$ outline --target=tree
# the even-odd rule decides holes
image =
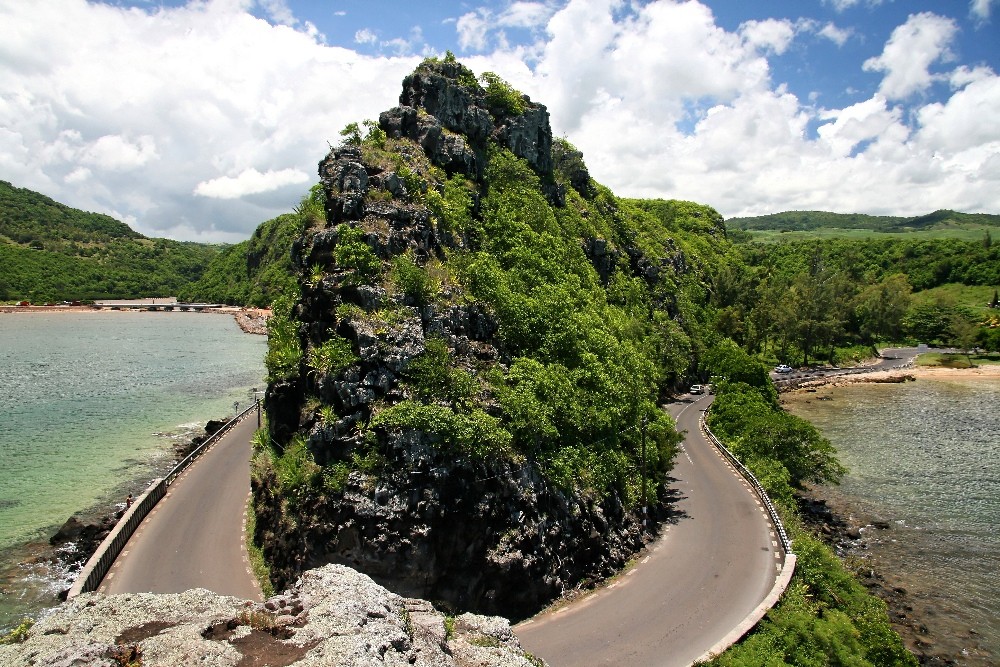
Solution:
[[[854,312],[858,322],[859,334],[862,341],[869,344],[878,339],[896,340],[901,335],[902,321],[910,305],[912,288],[905,274],[894,274],[864,289],[854,300]]]
[[[975,347],[979,331],[975,323],[961,313],[957,312],[952,315],[950,326],[950,342],[954,347],[965,352],[971,366],[971,359],[970,350]]]

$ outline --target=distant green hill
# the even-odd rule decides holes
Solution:
[[[311,219],[322,219],[322,204],[314,204],[308,196],[294,213],[281,215],[260,225],[249,240],[227,247],[214,258],[200,279],[181,292],[180,297],[185,300],[266,307],[283,291],[292,287],[294,282],[290,251],[293,242],[302,232]]]
[[[793,239],[813,236],[826,237],[855,237],[882,234],[896,234],[919,233],[927,236],[961,238],[967,240],[982,238],[987,231],[1000,227],[1000,215],[963,213],[949,210],[939,210],[929,214],[915,217],[875,216],[860,214],[842,214],[819,211],[790,211],[761,216],[730,218],[726,223],[728,230],[737,231],[736,237],[740,237],[739,231],[751,232],[753,240],[774,240],[773,234],[795,233]]]
[[[111,298],[135,298],[144,296],[176,294],[200,277],[223,246],[145,237],[121,222],[105,215],[81,211],[61,204],[41,194],[0,181],[0,301],[29,300],[33,302]]]

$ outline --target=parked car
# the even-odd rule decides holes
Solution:
[[[781,365],[776,366],[774,370],[778,373],[789,373],[794,370],[789,366],[784,364],[779,364]]]
[[[705,387],[700,384],[695,384],[691,386],[690,391],[691,394],[703,394],[705,391]]]

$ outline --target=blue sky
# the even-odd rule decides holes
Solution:
[[[549,108],[554,132],[582,149],[593,176],[620,195],[688,199],[715,206],[725,217],[807,209],[914,216],[942,208],[1000,213],[1000,0],[654,0],[425,1],[369,0],[170,0],[164,1],[0,0],[0,178],[84,209],[110,213],[148,235],[207,241],[239,241],[262,221],[290,209],[315,180],[316,165],[348,122],[371,118],[397,103],[401,80],[423,57],[452,51],[476,72],[494,71]]]

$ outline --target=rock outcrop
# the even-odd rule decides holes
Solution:
[[[460,609],[522,619],[568,591],[618,572],[653,534],[615,489],[602,496],[569,489],[574,485],[552,481],[551,463],[521,456],[478,456],[447,441],[440,434],[450,428],[454,439],[502,414],[486,383],[474,378],[488,367],[503,373],[515,353],[505,348],[494,313],[466,295],[458,281],[449,280],[441,261],[453,252],[475,248],[459,229],[446,229],[428,202],[459,180],[468,199],[471,217],[489,185],[482,180],[488,156],[495,150],[510,150],[538,175],[538,187],[553,206],[562,205],[566,191],[553,177],[552,136],[545,107],[524,98],[509,108],[493,104],[470,71],[453,62],[424,63],[404,81],[400,106],[381,115],[382,141],[335,147],[318,166],[325,194],[326,226],[306,230],[293,246],[292,261],[300,275],[301,296],[292,311],[304,357],[297,376],[270,383],[265,403],[270,433],[280,451],[301,437],[316,469],[306,483],[291,490],[288,473],[258,466],[252,484],[257,520],[255,538],[271,566],[274,583],[280,588],[303,571],[330,562],[355,567],[398,593],[433,600]],[[420,403],[410,369],[435,343],[447,347],[449,374],[472,378],[477,421],[455,421],[454,429],[440,420],[463,420],[453,401],[440,397]],[[433,428],[372,425],[373,418],[407,401],[434,415]],[[627,261],[604,241],[595,238],[587,249],[603,280]],[[410,265],[427,280],[438,280],[435,299],[401,285],[392,273]],[[591,196],[594,193],[580,155],[561,153],[561,160],[574,166],[572,186]],[[333,342],[349,346],[351,360],[326,369],[316,360]],[[642,277],[656,278],[658,269],[640,255],[628,256]],[[436,266],[442,278],[427,277]]]
[[[403,598],[375,584],[370,578],[346,567],[332,565],[305,573],[292,588],[259,604],[198,589],[179,594],[135,594],[107,596],[90,592],[64,604],[31,628],[24,643],[0,646],[0,663],[7,667],[73,667],[119,667],[130,664],[157,667],[203,664],[218,667],[251,665],[332,667],[339,666],[411,665],[426,667],[469,667],[487,665],[503,667],[527,667],[545,664],[522,651],[506,620],[467,614],[448,619],[425,601]]]

